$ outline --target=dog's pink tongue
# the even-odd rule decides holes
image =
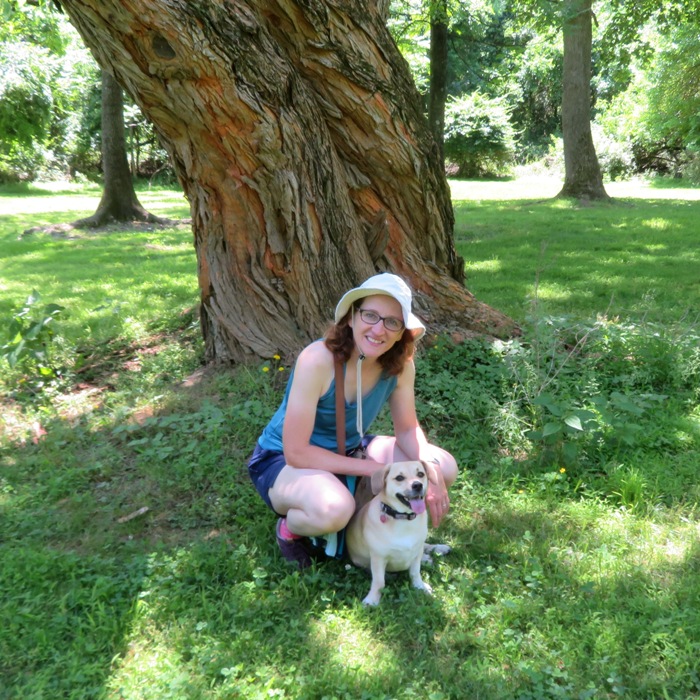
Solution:
[[[421,514],[426,511],[426,507],[424,499],[416,499],[409,501],[412,511],[417,514]]]

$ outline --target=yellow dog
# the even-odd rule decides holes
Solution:
[[[428,528],[428,517],[425,500],[429,481],[437,481],[433,465],[422,461],[406,461],[388,464],[385,468],[374,473],[371,478],[371,486],[374,497],[357,511],[348,525],[346,540],[349,555],[354,565],[371,570],[372,580],[370,591],[363,601],[365,605],[375,606],[379,604],[385,583],[385,572],[408,570],[413,586],[431,595],[433,589],[421,579],[421,565]]]

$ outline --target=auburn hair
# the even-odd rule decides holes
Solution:
[[[415,342],[412,332],[405,328],[402,335],[392,347],[378,358],[379,363],[385,373],[390,376],[397,376],[402,372],[405,365],[413,356],[415,351]],[[346,363],[350,358],[355,344],[353,334],[353,330],[349,323],[350,317],[354,310],[354,306],[338,323],[334,323],[329,327],[324,336],[324,343],[332,353]]]

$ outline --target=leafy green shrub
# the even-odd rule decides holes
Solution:
[[[50,87],[53,59],[49,51],[36,46],[32,47],[21,41],[0,44],[0,136],[0,182],[32,178],[37,163],[43,162],[41,145],[48,136],[53,101]]]
[[[629,178],[635,173],[636,165],[633,155],[631,143],[624,138],[619,136],[618,132],[608,132],[594,122],[591,127],[597,155],[602,175],[613,181]]]
[[[600,481],[602,465],[632,459],[636,452],[674,454],[687,449],[688,428],[665,418],[669,401],[693,400],[700,382],[700,342],[690,328],[662,331],[653,324],[621,324],[602,319],[587,323],[542,315],[528,318],[523,337],[505,342],[468,341],[457,346],[444,339],[420,354],[417,361],[417,401],[419,417],[431,438],[452,451],[463,466],[475,468],[486,453],[494,454],[494,461],[511,459],[506,468],[522,475],[530,466],[552,470],[554,475],[576,468],[570,483],[557,476],[559,485],[580,489],[582,471],[588,471],[608,494],[613,486]]]
[[[21,309],[13,314],[8,329],[8,340],[0,349],[0,355],[4,357],[11,368],[20,367],[24,373],[32,378],[34,388],[39,389],[60,375],[60,370],[55,367],[51,357],[51,346],[54,336],[54,321],[66,308],[56,304],[46,304],[38,316],[30,317],[30,313],[40,298],[40,294],[34,290]]]
[[[498,352],[486,340],[472,339],[456,345],[447,338],[441,338],[437,343],[419,353],[416,362],[417,377],[416,381],[417,409],[421,424],[434,440],[452,451],[462,464],[473,465],[478,454],[497,450],[498,434],[514,430],[501,406],[507,402],[506,370]],[[456,432],[453,426],[460,426]],[[444,441],[450,440],[449,447]]]
[[[449,101],[446,107],[444,141],[445,161],[457,168],[459,176],[470,177],[505,174],[513,160],[514,144],[514,130],[510,122],[505,100],[501,98],[491,98],[477,91]]]
[[[681,170],[683,177],[693,184],[700,185],[700,150],[688,149],[687,154],[687,158]]]
[[[655,37],[656,50],[651,58],[638,64],[632,74],[632,80],[626,90],[599,105],[596,123],[601,129],[596,135],[596,148],[604,171],[613,178],[626,176],[632,172],[650,172],[695,178],[695,168],[692,164],[700,142],[699,100],[696,88],[700,71],[694,58],[700,45],[697,30],[680,25],[664,36]]]

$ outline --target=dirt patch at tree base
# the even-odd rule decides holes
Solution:
[[[176,228],[181,229],[190,228],[192,221],[190,217],[185,219],[164,219],[159,222],[133,221],[112,221],[104,225],[96,227],[89,227],[77,226],[75,222],[71,223],[52,224],[47,226],[33,227],[22,232],[20,239],[35,234],[44,234],[56,238],[72,239],[81,237],[82,232],[88,231],[92,233],[109,233],[129,231],[144,232]]]

